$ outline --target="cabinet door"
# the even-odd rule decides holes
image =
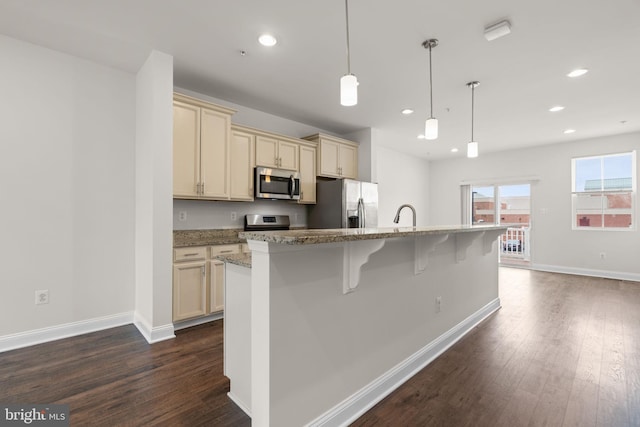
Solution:
[[[299,155],[299,144],[283,141],[279,141],[278,148],[279,167],[283,169],[299,171],[298,163]]]
[[[206,261],[196,262],[180,263],[174,264],[173,273],[173,321],[177,321],[205,315],[206,313]]]
[[[200,173],[200,108],[176,101],[173,105],[173,193],[174,197],[183,198],[196,198],[198,195],[198,188]]]
[[[353,179],[357,179],[358,171],[357,148],[347,145],[342,145],[342,143],[339,147],[339,173],[341,177]]]
[[[318,165],[319,175],[331,177],[339,177],[338,168],[339,144],[332,141],[320,140],[320,155],[318,159]]]
[[[210,276],[209,293],[210,297],[209,306],[209,312],[213,313],[225,310],[224,309],[224,297],[225,275],[225,263],[218,260],[210,260]]]
[[[279,167],[278,158],[278,142],[276,139],[262,136],[256,136],[256,150],[255,155],[256,165],[261,166],[277,168]]]
[[[255,147],[255,137],[250,134],[238,131],[232,131],[230,146],[230,198],[236,200],[254,200],[254,187]]]
[[[299,202],[299,203],[310,204],[316,203],[316,149],[312,147],[308,147],[303,145],[304,146],[300,146],[300,165],[301,196]]]
[[[220,199],[229,199],[228,169],[229,165],[229,158],[228,154],[230,134],[230,115],[202,108],[201,119],[201,179],[202,191],[201,195],[203,198]]]

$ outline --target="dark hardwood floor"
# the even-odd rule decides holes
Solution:
[[[502,308],[441,356],[355,422],[356,426],[640,426],[640,283],[546,273],[501,267],[500,280]],[[223,375],[222,321],[178,331],[176,339],[149,345],[131,325],[8,352],[0,353],[0,403],[60,403],[71,405],[71,426],[143,426],[156,425],[179,426],[249,426],[251,420],[227,398],[228,382]]]

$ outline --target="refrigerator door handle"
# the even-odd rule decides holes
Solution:
[[[362,198],[359,198],[358,203],[358,215],[361,220],[359,226],[359,228],[365,228],[366,226],[366,215],[365,210],[364,203]]]

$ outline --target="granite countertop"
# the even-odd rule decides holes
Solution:
[[[238,233],[243,231],[241,229],[206,229],[202,230],[173,230],[173,247],[176,248],[183,247],[216,245],[233,244],[246,243],[246,240],[238,237]]]
[[[254,240],[280,244],[299,245],[330,243],[361,240],[370,240],[412,236],[472,232],[492,230],[506,230],[507,226],[486,225],[480,226],[458,225],[450,226],[411,227],[389,228],[338,229],[322,229],[256,232],[244,231],[239,233],[239,237],[248,240]]]
[[[241,254],[224,255],[216,256],[216,259],[229,263],[237,265],[244,267],[251,268],[252,264],[251,263],[252,259],[251,257],[251,253],[239,253]]]

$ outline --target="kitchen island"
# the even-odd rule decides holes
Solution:
[[[246,239],[252,252],[251,268],[226,264],[233,272],[227,279],[227,290],[234,285],[233,281],[243,281],[246,292],[228,292],[224,304],[241,308],[250,315],[250,323],[244,325],[246,359],[233,369],[246,375],[230,374],[231,390],[244,395],[241,406],[251,417],[254,426],[347,425],[444,351],[480,322],[499,308],[497,239],[507,228],[499,226],[445,226],[437,227],[273,231],[240,233]],[[225,328],[225,342],[240,339],[240,330]]]

